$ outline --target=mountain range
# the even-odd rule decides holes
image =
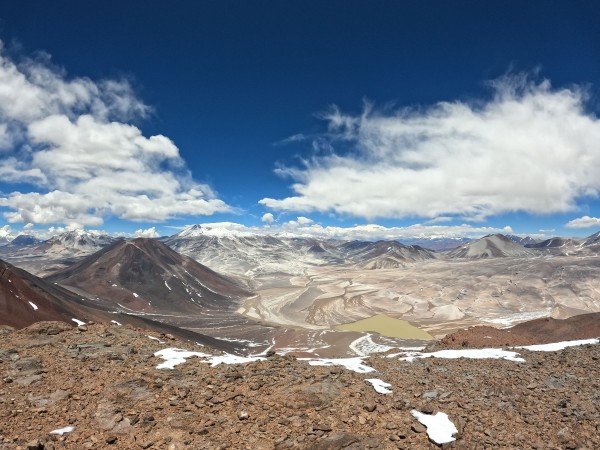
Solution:
[[[42,276],[72,264],[82,257],[89,255],[120,239],[95,231],[76,230],[66,232],[53,236],[47,240],[41,241],[32,236],[24,235],[19,235],[6,245],[0,247],[0,258],[13,263],[35,274]]]
[[[243,233],[214,234],[199,225],[195,225],[175,235],[162,239],[164,243],[178,252],[189,256],[200,262],[221,272],[234,274],[251,279],[262,274],[282,273],[289,274],[301,274],[308,268],[328,265],[339,266],[351,266],[368,269],[385,268],[397,268],[419,261],[437,258],[435,252],[416,245],[407,245],[394,241],[354,241],[320,240],[313,238],[293,238]]]
[[[600,310],[600,299],[595,295],[599,265],[594,265],[599,243],[599,233],[582,240],[551,240],[539,243],[522,245],[513,237],[491,235],[465,243],[447,252],[436,252],[417,245],[408,245],[394,241],[345,241],[258,235],[247,233],[218,233],[200,226],[194,226],[172,236],[160,239],[117,239],[96,233],[70,232],[40,243],[4,246],[6,253],[12,260],[3,263],[12,277],[3,281],[4,310],[16,326],[39,320],[115,320],[122,323],[147,322],[236,343],[241,349],[250,345],[263,350],[270,347],[326,351],[348,354],[358,341],[386,345],[383,337],[367,337],[368,331],[340,334],[331,327],[378,316],[405,320],[437,337],[462,327],[484,323],[510,325],[539,317],[563,318]],[[41,269],[34,275],[21,270],[29,265]],[[21,286],[19,279],[30,280]]]
[[[543,241],[512,235],[490,235],[477,240],[466,239],[408,239],[402,243],[395,241],[351,241],[270,235],[218,230],[200,225],[193,225],[178,233],[158,239],[177,252],[191,257],[199,262],[220,272],[232,274],[250,280],[264,274],[280,273],[293,274],[302,274],[307,267],[340,266],[370,269],[387,269],[403,267],[412,263],[435,258],[475,258],[532,256],[541,251],[550,254],[596,253],[600,248],[600,231],[584,239],[564,238],[556,237]],[[0,257],[36,274],[45,275],[69,266],[84,256],[89,255],[123,238],[119,238],[93,231],[76,230],[63,233],[41,242],[33,236],[20,235],[0,247]]]

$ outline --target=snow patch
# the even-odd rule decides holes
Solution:
[[[160,357],[164,359],[164,362],[157,365],[156,368],[159,369],[174,369],[175,366],[186,362],[186,359],[192,357],[207,357],[210,355],[200,352],[196,352],[183,350],[175,348],[167,348],[154,353],[154,356]]]
[[[63,435],[65,433],[73,432],[75,429],[75,427],[71,426],[67,426],[62,428],[50,431],[49,434]]]
[[[412,415],[422,424],[427,427],[427,434],[431,440],[438,444],[443,444],[455,441],[454,434],[458,433],[456,426],[450,421],[447,414],[442,412],[438,412],[434,415],[428,415],[412,409]]]
[[[578,346],[592,344],[600,344],[600,338],[596,338],[594,339],[578,340],[559,342],[555,343],[534,345],[524,346],[518,346],[513,348],[521,349],[525,349],[531,351],[542,351],[546,352],[563,350],[563,349],[574,346]]]
[[[477,359],[503,359],[518,362],[524,362],[525,360],[516,352],[493,348],[485,348],[483,349],[474,349],[442,350],[435,352],[428,353],[416,352],[397,353],[397,354],[388,355],[388,357],[395,357],[403,354],[406,355],[398,359],[411,362],[418,358],[430,358],[430,357],[446,359],[456,359],[460,358]]]
[[[112,323],[116,325],[121,326],[123,325],[119,322],[115,320],[111,320],[111,324]]]
[[[133,296],[136,298],[140,297],[139,296],[137,293],[133,292]]]
[[[387,388],[391,387],[391,384],[383,381],[381,379],[373,378],[371,379],[366,379],[366,381],[370,383],[373,387],[375,391],[381,394],[389,394],[393,393],[393,391]]]
[[[194,357],[198,357],[203,358],[203,362],[210,364],[213,367],[222,364],[240,364],[257,361],[266,359],[261,357],[243,357],[229,354],[221,355],[210,355],[200,352],[196,352],[173,348],[167,348],[154,353],[154,356],[163,358],[165,361],[156,366],[157,369],[172,369],[177,365],[185,363],[187,358]]]
[[[516,352],[494,348],[484,348],[482,349],[460,349],[442,350],[435,352],[428,353],[418,352],[405,352],[386,355],[390,358],[401,356],[399,359],[403,361],[407,361],[411,362],[418,358],[427,358],[432,357],[436,358],[451,359],[465,358],[472,359],[501,359],[518,362],[526,361]],[[558,351],[569,347],[592,344],[600,344],[600,338],[579,340],[560,342],[557,343],[512,347],[518,349],[523,349],[531,351]]]
[[[385,352],[393,348],[389,346],[375,343],[372,339],[371,334],[368,334],[359,338],[352,342],[349,346],[350,349],[359,356],[363,357],[375,353]]]
[[[76,326],[81,326],[86,324],[86,322],[73,318],[71,320],[75,322],[78,325]]]
[[[498,317],[480,318],[483,322],[501,325],[505,327],[510,327],[519,322],[523,322],[540,318],[549,317],[551,316],[552,310],[548,309],[546,310],[527,312],[522,312],[505,315]]]
[[[303,360],[308,361],[310,365],[317,366],[335,366],[337,365],[342,366],[349,370],[359,373],[367,373],[376,371],[371,367],[363,364],[363,357],[356,357],[354,358],[342,358],[324,359],[298,358],[299,360]]]
[[[165,279],[164,283],[166,287],[170,290],[171,290],[170,286],[168,285],[166,280]]]
[[[34,310],[38,310],[38,306],[32,302],[30,300],[29,303]]]
[[[165,342],[166,341],[161,341],[160,339],[153,336],[147,335],[148,338],[152,340],[154,340],[160,343],[160,344],[164,344]]]
[[[243,344],[249,347],[257,347],[269,344],[266,342],[262,343],[258,343],[250,340],[244,339],[231,338],[223,337],[219,337],[215,339],[217,339],[228,342],[235,342]]]
[[[263,357],[255,356],[244,357],[227,354],[219,356],[212,356],[205,361],[210,364],[212,367],[216,366],[220,364],[242,364],[255,361],[266,360]]]

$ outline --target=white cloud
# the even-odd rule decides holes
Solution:
[[[464,224],[453,226],[448,226],[417,224],[405,227],[384,227],[376,224],[362,225],[351,227],[343,227],[323,226],[318,224],[314,224],[309,226],[300,228],[295,230],[295,234],[299,236],[340,239],[343,240],[373,240],[377,239],[396,240],[419,238],[445,238],[468,237],[480,237],[488,234],[505,233],[508,227],[501,228],[489,227],[474,227],[468,224]]]
[[[450,222],[454,219],[452,217],[444,216],[439,216],[425,222],[427,224],[433,224]]]
[[[585,216],[569,221],[565,226],[569,228],[585,228],[596,227],[600,226],[600,218],[592,217],[588,216]]]
[[[31,235],[43,240],[48,238],[54,235],[65,231],[64,227],[58,228],[53,227],[49,229],[42,230],[34,229],[32,224],[27,224],[22,227],[21,231],[17,229],[12,229],[10,225],[5,225],[2,227],[0,227],[0,240],[5,237],[8,241],[13,239],[20,234],[24,234]]]
[[[490,227],[474,227],[468,224],[464,224],[452,226],[416,224],[405,227],[385,227],[377,224],[357,225],[349,227],[324,226],[314,223],[302,225],[295,221],[290,221],[279,225],[249,226],[230,222],[202,223],[201,226],[208,235],[220,236],[237,235],[247,236],[252,234],[265,235],[276,235],[286,237],[310,237],[326,239],[355,240],[375,240],[379,239],[396,240],[419,238],[449,238],[470,237],[475,238],[490,234],[501,233],[513,233],[512,228],[508,226],[502,228]]]
[[[315,157],[304,162],[304,167],[276,169],[278,174],[292,177],[294,195],[284,199],[263,198],[260,203],[272,209],[302,212],[327,211],[370,219],[378,217],[414,217],[433,218],[450,215],[472,220],[482,220],[489,216],[518,211],[539,214],[557,213],[574,210],[578,199],[585,196],[598,196],[600,188],[600,121],[585,109],[586,92],[578,87],[555,89],[546,81],[535,84],[523,76],[504,77],[492,83],[495,95],[489,101],[471,104],[466,102],[440,103],[425,109],[404,109],[392,114],[374,112],[370,107],[360,116],[347,115],[334,108],[327,117],[330,142],[335,146],[343,146],[344,151]]]
[[[92,212],[92,199],[79,195],[55,190],[44,195],[36,192],[26,193],[14,192],[6,198],[0,198],[0,206],[6,206],[16,211],[3,213],[7,220],[12,223],[20,222],[41,224],[54,223],[70,224],[75,223],[94,226],[103,223],[102,218]]]
[[[274,215],[271,213],[266,213],[262,216],[261,221],[268,224],[269,224],[273,223],[275,220]]]
[[[83,226],[79,224],[72,224],[66,227],[59,226],[57,227],[53,226],[46,228],[35,228],[35,225],[31,224],[27,224],[19,230],[15,230],[13,234],[24,234],[32,236],[40,240],[46,240],[52,237],[66,232],[78,230],[83,230]],[[85,232],[100,235],[108,235],[111,234],[105,231],[87,229]]]
[[[287,228],[295,228],[312,224],[315,222],[311,219],[301,216],[295,220],[291,220],[287,222],[286,222],[282,225]]]
[[[8,225],[0,229],[6,228],[11,231],[12,235],[25,234],[33,236],[41,240],[46,240],[54,236],[62,234],[66,232],[81,230],[89,234],[99,236],[109,235],[115,237],[133,238],[138,237],[159,237],[160,235],[156,231],[154,226],[147,229],[138,229],[135,233],[121,232],[123,231],[110,232],[100,229],[90,229],[79,223],[69,223],[67,226],[52,226],[45,228],[39,228],[34,224],[31,223],[25,224],[20,230],[12,228]]]
[[[140,229],[136,230],[133,236],[137,238],[137,237],[150,238],[156,238],[160,236],[160,234],[156,231],[155,227],[151,227],[147,229]]]
[[[299,216],[301,217],[297,217],[297,220],[298,224],[302,225],[306,225],[310,224],[314,222],[313,220],[305,217]]]
[[[275,145],[282,145],[306,141],[309,138],[305,135],[300,133],[301,134],[295,134],[284,139],[276,143]]]
[[[103,218],[109,215],[132,221],[162,221],[181,215],[209,215],[219,212],[231,212],[232,208],[217,197],[210,187],[194,181],[175,145],[169,138],[159,135],[147,137],[136,126],[123,122],[145,116],[150,109],[136,97],[128,82],[119,80],[104,80],[96,82],[86,78],[69,79],[60,71],[52,67],[48,57],[16,63],[3,52],[0,42],[0,151],[0,179],[6,183],[27,183],[36,188],[31,192],[13,192],[0,197],[0,206],[7,209],[4,215],[9,222],[29,222],[39,224],[61,223],[95,226],[103,223]]]
[[[7,238],[12,237],[12,231],[10,226],[9,225],[5,225],[1,227],[0,228],[0,238]]]
[[[6,124],[0,123],[0,151],[11,147],[13,142],[10,135],[9,134],[8,129],[8,125]]]

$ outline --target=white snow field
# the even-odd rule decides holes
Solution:
[[[428,415],[412,409],[412,415],[421,423],[427,427],[427,434],[431,440],[438,444],[443,444],[455,441],[454,434],[458,433],[456,426],[450,421],[447,414],[442,412],[438,412],[434,415]]]

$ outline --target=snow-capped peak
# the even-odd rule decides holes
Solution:
[[[8,226],[2,226],[4,227],[0,227],[0,246],[5,245],[9,243],[13,240],[14,240],[16,236],[10,232],[10,230]]]
[[[175,236],[184,238],[204,236],[219,237],[238,237],[242,236],[246,237],[256,235],[244,229],[247,228],[242,225],[228,222],[223,222],[219,223],[205,224],[200,225],[200,224],[193,225],[185,229]]]
[[[201,225],[198,224],[187,227],[183,231],[179,232],[176,236],[181,237],[193,237],[205,235],[204,229],[203,229]]]
[[[113,242],[114,238],[101,232],[94,230],[86,230],[78,229],[76,230],[68,231],[50,238],[46,243],[63,248],[68,248],[82,250],[96,250]]]

